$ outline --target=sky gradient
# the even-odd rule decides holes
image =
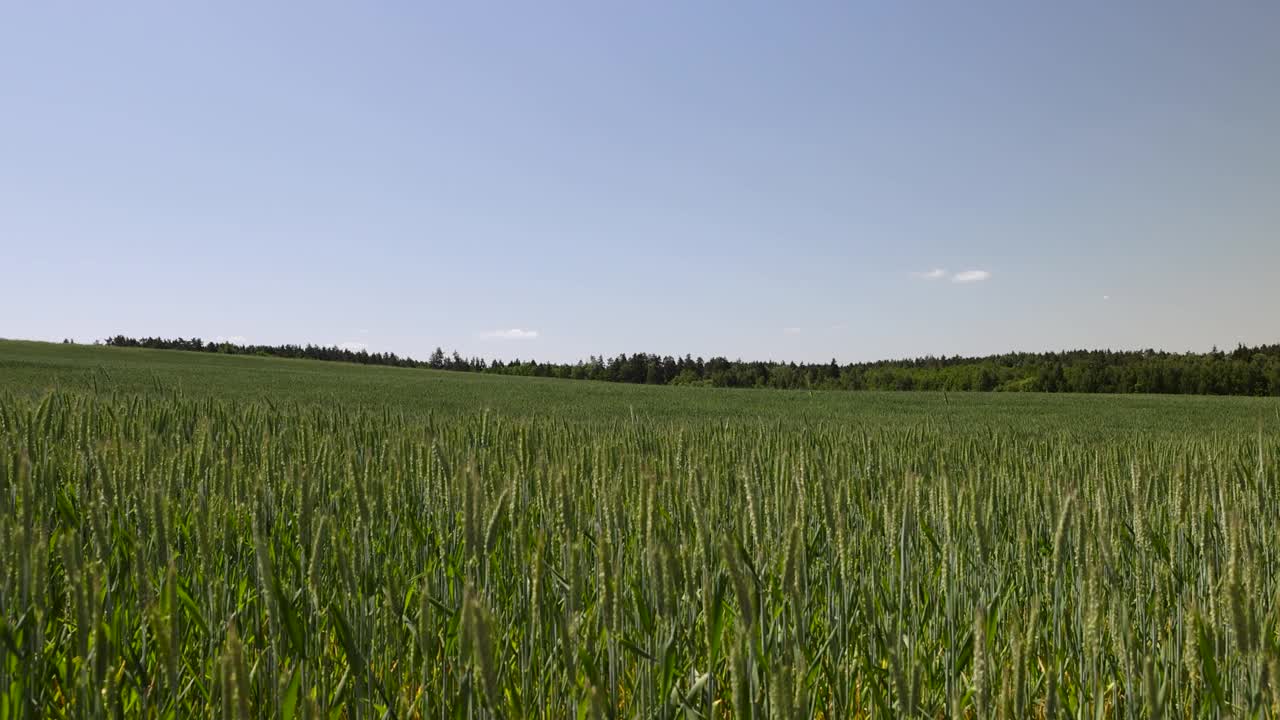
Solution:
[[[438,345],[474,356],[565,360],[635,351],[758,359],[854,361],[906,356],[1098,347],[1195,350],[1280,340],[1280,3],[1120,3],[456,3],[14,3],[0,11],[0,337],[86,341],[118,333],[346,345],[424,357]]]

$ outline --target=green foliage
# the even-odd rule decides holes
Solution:
[[[1276,705],[1280,580],[1277,406],[1271,399],[1085,398],[1030,394],[953,397],[729,392],[573,383],[82,346],[0,343],[0,717],[773,717],[993,716],[1152,717],[1266,716]]]
[[[104,341],[110,346],[314,359],[383,366],[418,367],[521,376],[605,381],[632,384],[791,389],[981,391],[1018,391],[1125,394],[1174,394],[1280,396],[1280,345],[1238,346],[1234,351],[1178,354],[1149,350],[1133,351],[1087,350],[1041,353],[1013,353],[983,357],[929,357],[839,365],[834,358],[828,363],[788,363],[662,356],[642,353],[596,358],[572,364],[514,360],[509,362],[462,358],[456,351],[448,359],[438,347],[426,363],[389,353],[372,353],[312,345],[244,346],[191,339],[135,338],[117,336]]]

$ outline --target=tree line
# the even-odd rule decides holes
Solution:
[[[981,357],[936,357],[856,363],[805,363],[663,356],[645,353],[595,357],[573,363],[546,363],[533,360],[491,361],[436,349],[425,361],[390,353],[313,345],[248,345],[192,339],[132,338],[119,335],[103,341],[106,345],[335,361],[361,364],[626,383],[744,388],[877,390],[1010,391],[1280,396],[1280,345],[1240,346],[1231,351],[1213,350],[1206,353],[1172,353],[1148,349],[1132,351],[1087,350],[1035,353],[1011,353]]]

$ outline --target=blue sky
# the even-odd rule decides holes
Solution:
[[[1280,340],[1280,4],[1263,2],[881,3],[156,3],[10,3],[0,18],[0,337],[89,340],[117,333],[352,345],[422,356],[438,345],[476,355],[564,360],[636,351],[799,361],[1090,347],[1192,349]]]

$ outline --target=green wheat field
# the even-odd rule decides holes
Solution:
[[[794,392],[609,385],[262,358],[0,341],[0,718],[88,717],[437,718],[1280,717],[1280,403],[1274,398]]]

